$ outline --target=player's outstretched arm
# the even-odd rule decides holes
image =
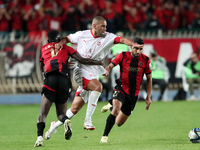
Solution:
[[[107,76],[108,76],[112,68],[116,66],[113,65],[113,63],[111,63],[104,69],[106,69],[106,73],[102,75]]]
[[[145,101],[147,105],[146,106],[146,110],[148,110],[152,101],[151,102],[151,98],[152,84],[152,76],[153,75],[149,74],[147,76],[146,74],[147,80],[147,86],[146,84],[147,88],[147,94],[146,101]]]
[[[126,38],[121,37],[120,42],[120,43],[125,44],[129,46],[133,46],[140,47],[144,45],[140,45],[137,43],[133,42],[133,41]]]
[[[55,44],[55,48],[58,49],[62,49],[63,47],[63,45],[65,45],[69,42],[71,41],[69,39],[67,35],[66,37],[62,38],[62,40],[58,43]]]
[[[92,59],[84,58],[78,53],[76,53],[71,56],[78,61],[83,64],[92,65],[104,65],[103,60],[99,61]]]

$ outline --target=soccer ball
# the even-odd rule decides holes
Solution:
[[[188,137],[189,135],[189,140],[193,143],[200,143],[200,128],[193,128],[189,133],[189,134]]]

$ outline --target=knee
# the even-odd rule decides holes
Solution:
[[[73,114],[77,114],[79,110],[78,107],[71,107],[70,109]]]
[[[103,89],[103,87],[101,83],[99,83],[99,84],[95,86],[94,91],[96,91],[102,93]]]
[[[118,116],[120,109],[119,107],[113,107],[112,112],[111,111],[112,115],[117,116]]]
[[[119,128],[120,127],[124,124],[120,122],[116,122],[116,124]]]

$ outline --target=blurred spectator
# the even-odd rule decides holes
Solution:
[[[163,95],[167,86],[170,75],[169,74],[169,70],[166,65],[166,61],[164,57],[159,56],[155,50],[152,50],[149,57],[150,57],[151,61],[152,69],[152,85],[158,85],[160,90],[160,94],[158,98],[158,100],[162,100],[163,99]],[[146,80],[143,80],[142,85],[142,86],[146,91]]]
[[[186,66],[185,70],[185,74],[187,82],[189,86],[190,96],[190,100],[194,100],[195,99],[194,92],[194,83],[198,83],[200,88],[200,61],[199,61],[197,53],[193,52],[190,56],[190,57],[184,64],[185,68]]]
[[[188,28],[192,28],[191,27],[192,22],[195,18],[194,6],[192,2],[190,5],[189,3],[189,8],[186,12],[185,10],[185,21],[186,19],[185,23],[186,21],[186,25]]]
[[[62,19],[63,21],[65,16],[62,16],[63,9],[62,8],[56,1],[52,0],[49,0],[43,4],[45,9],[44,8],[45,17],[44,17],[46,22],[46,26],[43,28],[49,31],[50,30],[54,30],[61,31],[62,21]]]
[[[142,24],[147,18],[147,14],[146,14],[149,8],[149,4],[145,2],[148,2],[148,0],[139,1],[137,0],[136,1],[132,0],[127,0],[124,5],[125,15],[125,17],[127,24],[128,29],[132,31],[132,32],[136,32],[135,31],[142,28]]]
[[[130,16],[127,16],[126,21],[127,21],[128,29],[133,32],[134,32],[139,29],[140,29],[142,21],[142,19],[139,13],[137,8],[132,8],[130,11]]]
[[[154,12],[154,16],[156,16],[153,18],[157,19],[162,26],[163,27],[165,27],[165,20],[163,12],[163,8],[164,7],[160,6],[156,8]]]
[[[62,18],[64,18],[62,25],[62,29],[64,30],[71,31],[76,31],[78,25],[76,19],[77,21],[76,8],[74,3],[73,3],[69,0],[64,0],[61,4],[62,7],[64,12],[63,15],[66,16]]]
[[[12,30],[15,31],[21,31],[22,29],[22,18],[21,20],[22,16],[21,9],[21,5],[20,5],[18,0],[13,0],[10,4],[9,14],[10,14],[12,19],[11,20]]]
[[[150,15],[152,14],[148,15],[147,19],[144,23],[143,25],[143,29],[149,30],[153,30],[162,29],[162,26],[155,15]]]
[[[195,19],[192,21],[191,26],[192,29],[199,28],[200,28],[200,11],[196,11],[195,14]]]
[[[95,2],[92,0],[82,0],[82,1],[78,6],[79,15],[80,21],[80,30],[82,30],[91,29],[91,25],[92,19],[96,16],[97,16],[99,10],[98,9]]]
[[[186,28],[187,27],[186,23],[186,19],[185,16],[186,18],[185,13],[187,4],[186,0],[179,0],[178,3],[180,18],[180,28]]]
[[[168,34],[172,34],[173,32],[173,30],[178,29],[180,24],[180,20],[179,9],[176,5],[174,8],[174,12],[172,17],[171,18],[169,23],[167,23],[168,33]]]
[[[115,24],[114,26],[115,11],[113,2],[115,1],[112,0],[105,0],[105,8],[101,13],[102,16],[106,19],[107,23],[107,31],[109,32],[113,32],[114,30],[114,28]]]
[[[11,17],[8,11],[8,9],[7,9],[5,4],[0,4],[0,33],[3,34],[5,32],[9,30],[9,22],[11,19]]]
[[[38,13],[35,9],[31,8],[31,10],[30,8],[26,14],[25,12],[25,16],[24,14],[23,18],[26,22],[27,31],[29,32],[34,31],[38,31],[42,30],[42,19]]]
[[[124,28],[124,22],[125,20],[123,14],[123,0],[115,0],[113,4],[114,9],[115,13],[114,22],[114,30],[116,31],[120,30]]]
[[[168,28],[168,24],[169,26],[170,22],[172,19],[174,17],[174,19],[172,22],[175,22],[176,21],[176,17],[175,19],[174,15],[174,5],[173,1],[169,0],[165,2],[163,6],[164,10],[163,9],[164,21],[165,21],[164,24],[165,22],[164,26],[167,30]]]

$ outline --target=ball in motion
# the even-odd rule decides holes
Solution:
[[[189,140],[193,143],[200,143],[200,128],[193,128],[189,133],[189,134],[188,137],[189,135]]]

